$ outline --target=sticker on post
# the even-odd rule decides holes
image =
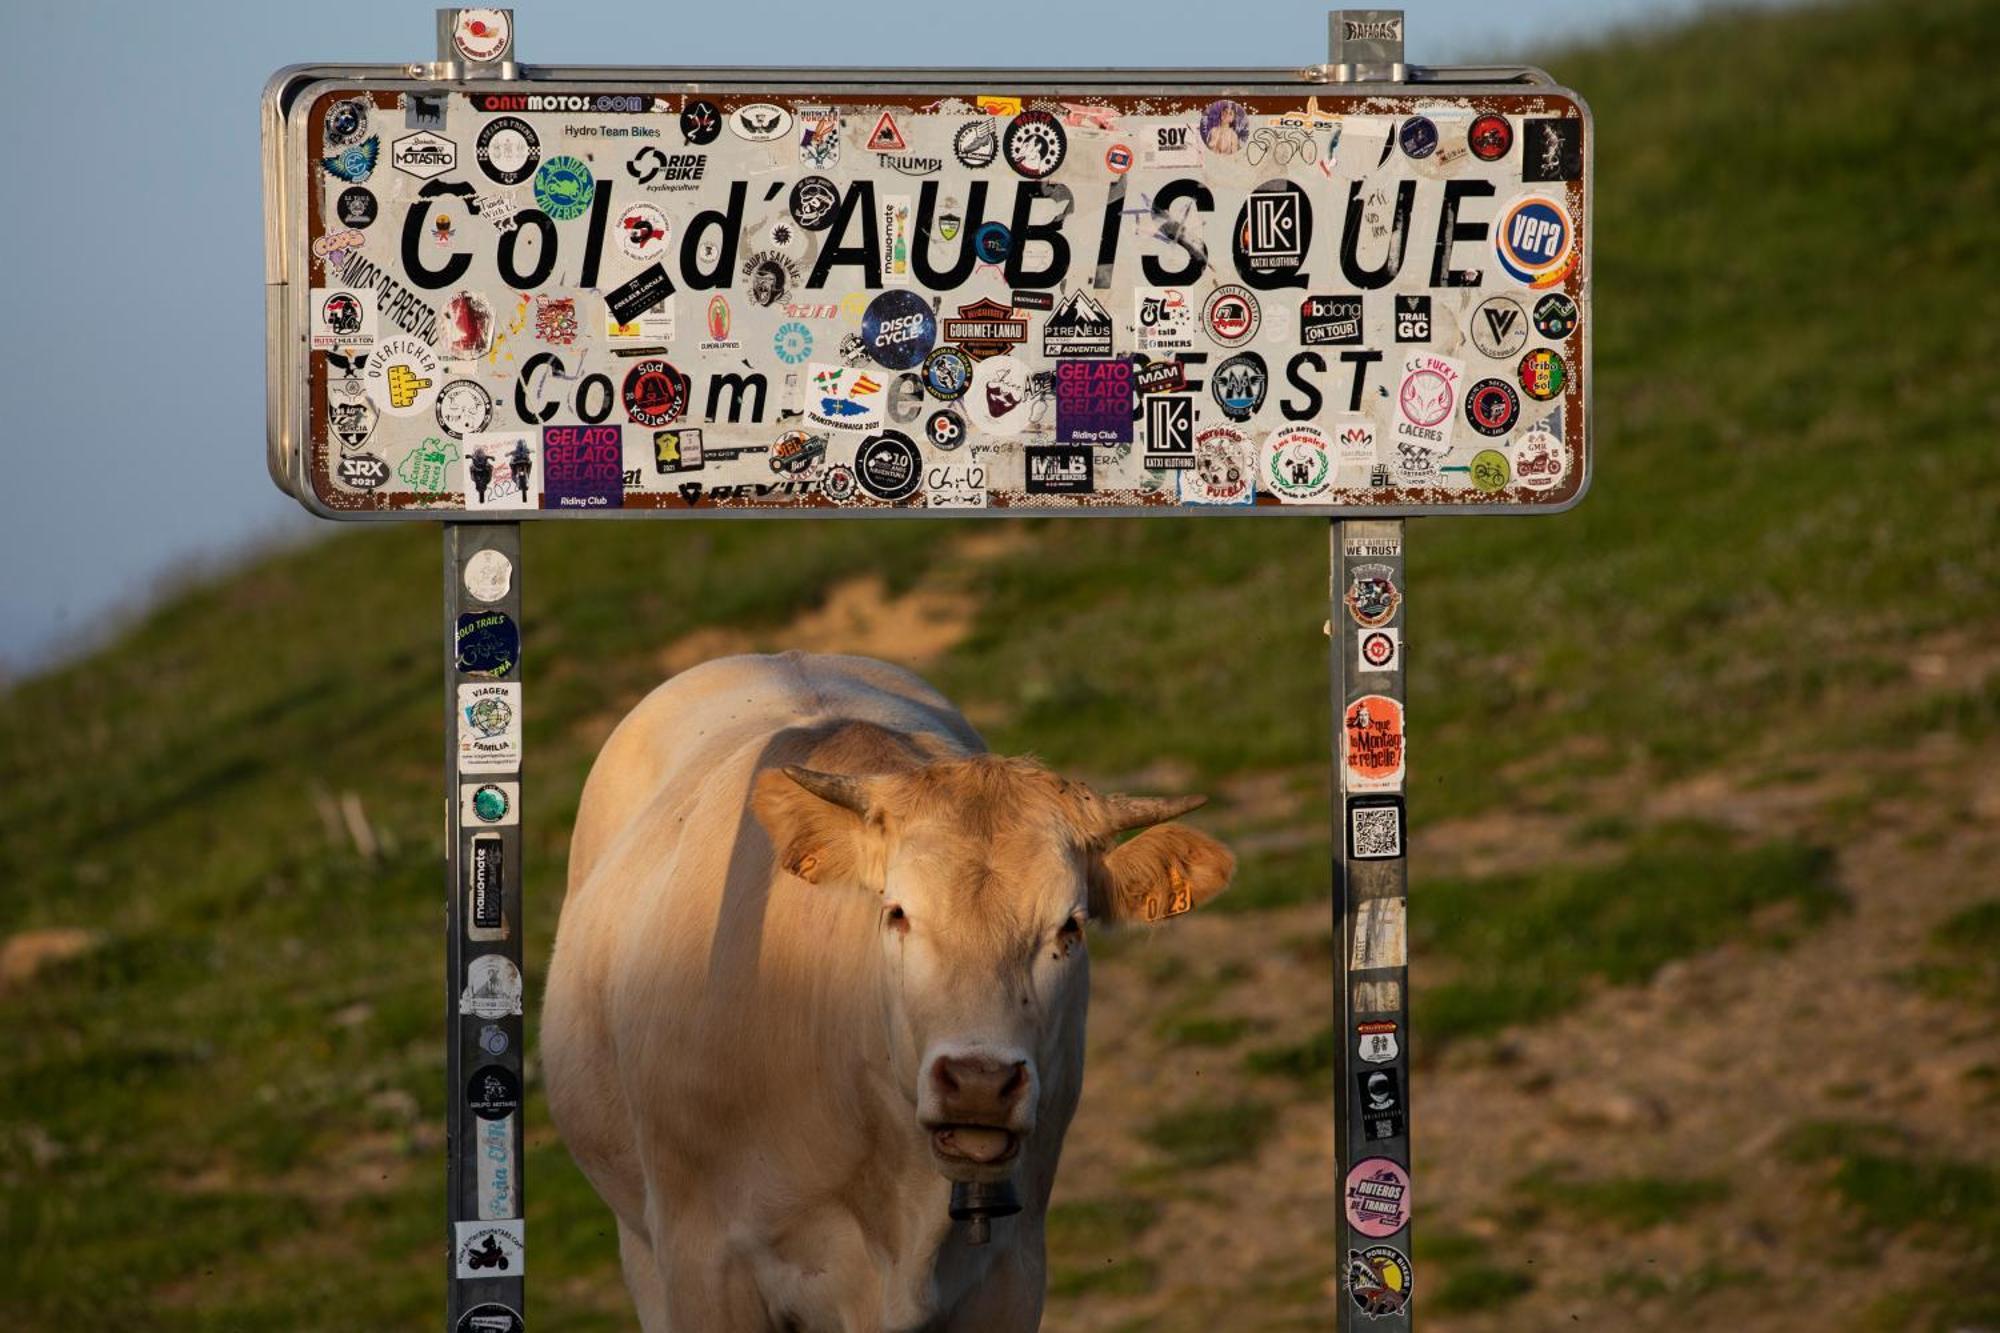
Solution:
[[[1392,1246],[1378,1245],[1348,1251],[1347,1286],[1351,1300],[1362,1315],[1370,1319],[1379,1319],[1408,1313],[1414,1287],[1414,1277],[1411,1262],[1405,1254]]]
[[[454,1333],[525,1333],[525,1323],[520,1314],[509,1307],[498,1303],[488,1302],[468,1309],[460,1318]]]
[[[1397,1036],[1398,1024],[1390,1020],[1370,1020],[1356,1025],[1357,1055],[1362,1061],[1373,1064],[1385,1064],[1393,1062],[1401,1052]]]
[[[500,610],[461,613],[455,635],[455,667],[461,674],[487,679],[504,678],[513,672],[518,662],[520,645],[519,633],[511,617]]]
[[[1362,1122],[1364,1140],[1379,1142],[1404,1137],[1407,1131],[1405,1111],[1401,1090],[1400,1072],[1394,1068],[1356,1070],[1355,1077],[1358,1109]]]
[[[461,1278],[500,1277],[521,1277],[525,1270],[525,1221],[521,1219],[491,1221],[456,1221],[456,1275]]]
[[[1404,778],[1405,724],[1403,704],[1381,694],[1368,694],[1349,705],[1344,714],[1343,745],[1346,787],[1349,791],[1400,789]]]
[[[1355,982],[1353,988],[1353,1010],[1357,1013],[1399,1013],[1402,1008],[1401,982],[1394,980],[1364,980]]]
[[[477,1204],[480,1219],[485,1221],[506,1220],[520,1216],[520,1203],[514,1147],[514,1117],[510,1113],[490,1118],[481,1113],[474,1129],[477,1185]]]
[[[1406,898],[1395,897],[1362,901],[1355,909],[1350,964],[1350,971],[1362,971],[1407,966]]]
[[[460,784],[461,808],[461,823],[465,825],[506,826],[518,824],[519,783],[513,780]]]
[[[1389,1158],[1366,1158],[1354,1166],[1347,1176],[1344,1191],[1345,1212],[1350,1226],[1363,1235],[1373,1238],[1386,1238],[1401,1230],[1410,1221],[1411,1183],[1407,1169]]]
[[[503,840],[496,834],[481,834],[473,839],[470,849],[468,895],[468,938],[479,940],[505,938],[505,858]]]
[[[459,768],[465,772],[506,772],[520,768],[522,750],[521,685],[517,683],[460,684],[457,689]]]
[[[1357,797],[1348,803],[1348,855],[1352,860],[1393,860],[1405,854],[1404,806],[1400,796]]]
[[[460,998],[460,1012],[489,1020],[523,1015],[523,982],[518,966],[504,955],[486,954],[473,959],[467,966],[467,985]]]
[[[511,586],[512,563],[504,553],[493,549],[485,549],[475,553],[466,560],[463,581],[467,594],[475,600],[487,603],[497,603],[506,598]]]
[[[1390,673],[1401,669],[1400,628],[1387,627],[1362,630],[1357,637],[1357,669],[1364,673]]]

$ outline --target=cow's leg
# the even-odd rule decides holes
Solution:
[[[644,1234],[620,1221],[619,1226],[620,1255],[624,1276],[644,1333],[672,1333],[673,1326],[668,1323],[666,1292],[650,1242]]]

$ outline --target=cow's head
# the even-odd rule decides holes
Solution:
[[[1228,887],[1235,859],[1220,842],[1191,828],[1165,822],[1200,805],[1204,799],[1102,796],[1026,760],[981,756],[933,762],[904,772],[859,777],[790,767],[761,774],[754,803],[785,871],[832,891],[859,889],[877,895],[895,1048],[905,1086],[940,1172],[954,1181],[995,1181],[1007,1176],[1046,1107],[1059,1106],[1065,1117],[1079,1092],[1088,983],[1086,927],[1163,922],[1199,906]]]

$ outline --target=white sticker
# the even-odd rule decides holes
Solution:
[[[1140,287],[1135,290],[1135,330],[1139,348],[1150,351],[1180,351],[1192,349],[1195,320],[1195,309],[1184,289]]]
[[[364,373],[364,381],[369,398],[384,412],[396,417],[412,417],[428,411],[437,397],[441,381],[439,356],[423,340],[409,335],[395,335],[384,340],[369,357]]]
[[[522,748],[521,683],[460,684],[457,691],[459,767],[463,772],[508,772],[520,768]]]
[[[986,508],[988,503],[986,476],[987,470],[983,463],[933,464],[925,471],[926,505],[932,508]]]
[[[519,821],[519,783],[515,781],[491,781],[476,783],[461,783],[461,824],[466,827],[481,826],[495,827],[516,825]]]
[[[518,966],[501,954],[486,954],[473,959],[467,969],[467,985],[460,998],[460,1013],[490,1019],[523,1015],[523,981]]]
[[[453,31],[454,46],[468,61],[489,62],[501,58],[508,50],[511,38],[511,27],[507,11],[490,8],[471,8],[458,11]]]
[[[1397,1024],[1392,1021],[1375,1021],[1357,1025],[1357,1053],[1360,1059],[1368,1063],[1381,1064],[1392,1063],[1399,1055],[1399,1043],[1397,1037]]]
[[[1026,363],[1014,356],[1002,354],[980,359],[975,366],[970,389],[963,399],[969,420],[978,428],[993,435],[1019,434],[1027,430],[1033,415],[1031,393],[1032,375]]]
[[[1400,628],[1362,628],[1357,637],[1357,669],[1362,672],[1393,672],[1401,668]]]
[[[1395,435],[1400,463],[1413,453],[1440,458],[1449,449],[1456,420],[1459,395],[1457,386],[1463,376],[1463,365],[1458,360],[1420,353],[1406,360],[1398,387]]]
[[[912,217],[912,204],[910,196],[887,196],[882,201],[881,236],[881,269],[884,282],[891,285],[907,285],[910,280],[910,232]]]
[[[1310,503],[1323,499],[1333,489],[1335,465],[1328,436],[1316,426],[1294,423],[1278,428],[1266,440],[1261,457],[1262,483],[1284,503]]]
[[[464,585],[467,593],[476,600],[487,603],[498,603],[507,596],[511,585],[512,566],[507,556],[498,550],[486,549],[475,553],[466,562],[464,573]]]
[[[1349,969],[1355,971],[1406,966],[1406,899],[1397,897],[1365,900],[1356,906]]]
[[[1569,470],[1569,456],[1564,442],[1548,430],[1538,426],[1531,429],[1513,445],[1512,460],[1514,477],[1521,486],[1532,491],[1546,491],[1554,488]]]
[[[888,372],[812,361],[802,387],[806,422],[814,427],[849,434],[872,432],[881,428],[886,397],[885,382],[889,377]]]
[[[501,1277],[513,1278],[522,1276],[525,1270],[525,1223],[523,1219],[493,1221],[456,1221],[456,1273],[459,1278]]]
[[[1141,161],[1147,168],[1170,168],[1175,169],[1198,168],[1202,162],[1202,148],[1195,122],[1189,121],[1179,123],[1157,124],[1144,132],[1141,149]]]
[[[465,463],[462,474],[465,509],[472,511],[517,510],[538,508],[542,482],[539,443],[533,430],[472,433],[465,440]]]
[[[376,314],[372,295],[364,289],[337,287],[333,288],[314,288],[310,290],[311,348],[318,350],[372,346],[376,336]]]
[[[626,257],[645,264],[661,259],[667,253],[670,225],[665,213],[653,204],[641,201],[627,205],[618,215],[616,231],[618,247]]]
[[[477,1200],[480,1219],[489,1221],[513,1219],[519,1216],[518,1173],[514,1159],[514,1116],[509,1115],[493,1120],[477,1118],[475,1150],[478,1183]]]

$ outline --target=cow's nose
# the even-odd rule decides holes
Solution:
[[[1026,1061],[1007,1061],[979,1056],[942,1057],[933,1062],[931,1074],[940,1114],[946,1122],[973,1124],[1007,1124],[1030,1089],[1030,1077]]]

